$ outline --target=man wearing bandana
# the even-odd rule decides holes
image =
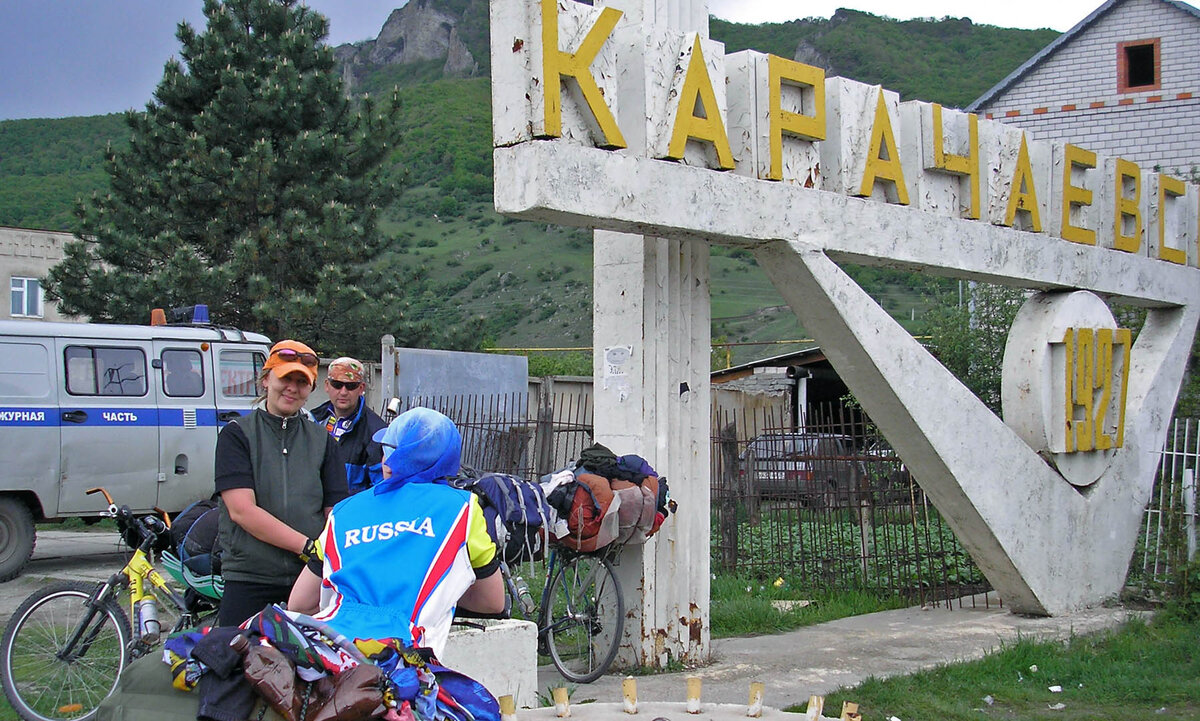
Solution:
[[[345,466],[349,492],[353,494],[377,484],[381,479],[382,447],[371,437],[386,426],[383,420],[365,404],[365,369],[361,362],[353,358],[341,357],[330,363],[324,387],[330,400],[312,411],[314,419],[324,426],[337,443],[339,454]]]

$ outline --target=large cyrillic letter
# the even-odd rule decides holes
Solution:
[[[733,168],[735,164],[725,127],[704,59],[699,37],[695,36],[694,42],[679,101],[667,157],[678,160],[683,159],[687,141],[693,139],[711,143],[715,149],[718,167],[725,170]]]
[[[1091,206],[1093,195],[1092,191],[1072,184],[1075,168],[1096,168],[1096,154],[1073,144],[1066,144],[1064,148],[1061,232],[1061,236],[1064,240],[1089,245],[1096,245],[1096,230],[1073,225],[1071,221],[1071,212],[1074,207]]]
[[[1158,214],[1158,257],[1163,260],[1182,265],[1187,264],[1186,249],[1167,247],[1168,203],[1173,208],[1176,201],[1172,199],[1184,196],[1186,191],[1185,183],[1181,180],[1167,175],[1159,175]],[[1177,223],[1174,229],[1177,233],[1182,231],[1182,225]]]
[[[1004,224],[1009,227],[1013,226],[1018,210],[1028,212],[1030,219],[1030,229],[1034,232],[1041,232],[1042,228],[1031,163],[1030,161],[1026,136],[1022,134],[1017,163],[1011,184],[1009,200]]]
[[[803,64],[773,55],[768,55],[770,104],[770,168],[768,178],[772,180],[783,180],[783,134],[805,140],[817,141],[826,139],[825,82],[825,73],[823,69]],[[812,97],[812,115],[782,110],[782,88],[784,84],[800,87],[803,97]]]
[[[1136,253],[1140,250],[1143,228],[1140,210],[1141,188],[1141,178],[1139,165],[1119,157],[1116,161],[1115,179],[1115,223],[1114,248],[1125,252]]]
[[[887,111],[882,89],[879,89],[877,105],[869,148],[859,195],[868,197],[872,194],[876,182],[881,180],[891,182],[894,187],[894,199],[889,195],[889,201],[908,206],[909,201],[896,140]]]
[[[559,33],[557,0],[541,0],[542,15],[543,73],[545,100],[544,132],[547,137],[562,137],[561,78],[568,77],[575,81],[602,134],[601,146],[611,148],[624,148],[627,144],[608,105],[590,70],[590,66],[613,31],[622,14],[619,10],[609,7],[604,8],[596,22],[574,53],[564,52],[559,49]]]
[[[979,160],[978,115],[968,113],[968,155],[959,155],[946,152],[945,147],[946,142],[943,124],[942,105],[934,103],[931,106],[932,118],[933,164],[931,169],[965,177],[969,185],[969,204],[965,217],[978,220],[981,216],[981,194]]]

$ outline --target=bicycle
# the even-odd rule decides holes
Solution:
[[[613,567],[620,547],[614,545],[593,553],[582,553],[554,543],[551,548],[546,568],[546,581],[536,608],[524,578],[514,574],[505,562],[501,562],[501,571],[510,602],[510,613],[513,608],[527,619],[537,618],[539,654],[548,655],[561,675],[570,682],[590,683],[606,672],[616,656],[623,633],[624,605],[622,590]]]
[[[151,552],[170,529],[168,519],[152,515],[136,517],[126,505],[118,507],[104,488],[92,488],[87,493],[102,493],[109,505],[105,515],[117,519],[118,529],[134,551],[126,565],[106,581],[93,584],[74,581],[60,582],[46,586],[25,599],[11,617],[0,643],[0,680],[5,695],[17,714],[27,721],[87,720],[93,717],[101,702],[114,691],[119,675],[130,661],[148,653],[162,640],[162,627],[158,617],[158,597],[164,598],[178,617],[169,634],[196,626],[215,612],[215,600],[199,595],[190,603],[173,590],[151,563]],[[122,608],[117,594],[129,588],[129,615]],[[130,616],[137,624],[131,628]]]

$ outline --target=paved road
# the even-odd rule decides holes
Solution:
[[[9,617],[25,597],[41,586],[53,580],[103,580],[122,567],[129,552],[115,532],[52,531],[38,531],[33,558],[18,578],[0,584],[0,617],[6,625]]]
[[[916,607],[852,617],[776,635],[722,639],[713,642],[711,664],[693,671],[638,677],[638,697],[647,701],[682,702],[686,697],[686,676],[695,675],[701,677],[704,702],[723,704],[747,704],[750,682],[759,681],[765,683],[765,704],[776,709],[806,703],[810,695],[826,695],[843,686],[857,685],[868,677],[886,678],[980,657],[1020,638],[1063,639],[1112,627],[1141,612],[1116,607],[1089,609],[1067,616],[1046,618],[1015,615],[1000,607],[994,595],[964,599],[952,609]],[[603,703],[620,703],[622,674],[610,674],[589,685],[576,687],[572,697],[577,702],[590,698]],[[552,667],[539,668],[539,689],[563,684]]]

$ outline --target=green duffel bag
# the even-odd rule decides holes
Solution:
[[[200,694],[194,690],[190,692],[181,691],[173,687],[170,668],[161,661],[160,653],[156,652],[136,660],[127,666],[119,679],[114,693],[102,702],[96,714],[96,721],[195,721],[198,717]],[[282,717],[269,707],[261,718],[265,721],[283,721]],[[249,721],[256,721],[263,706],[261,699],[249,717]],[[239,719],[222,719],[219,721],[243,721]]]

